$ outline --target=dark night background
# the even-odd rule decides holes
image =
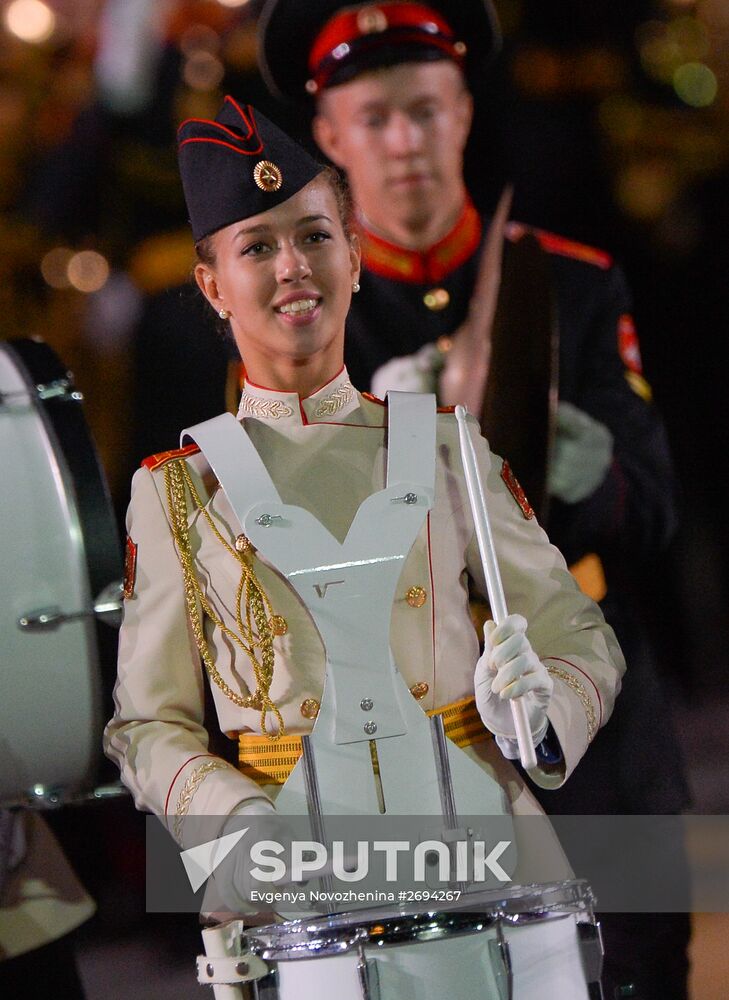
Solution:
[[[605,249],[621,261],[632,289],[645,372],[667,426],[681,488],[681,527],[669,551],[650,565],[635,566],[636,592],[653,627],[691,775],[696,811],[728,811],[727,748],[729,698],[725,691],[729,644],[726,503],[729,419],[723,343],[729,331],[729,284],[724,270],[729,240],[729,2],[716,0],[498,0],[505,40],[501,57],[474,82],[476,120],[467,157],[467,178],[476,203],[488,210],[508,179],[516,185],[512,217]],[[261,84],[255,63],[255,23],[261,4],[190,0],[103,3],[99,0],[46,0],[57,21],[47,40],[22,40],[22,0],[1,0],[0,22],[0,339],[40,335],[75,373],[121,524],[131,472],[145,454],[177,445],[172,429],[221,411],[228,351],[190,291],[181,291],[193,259],[173,150],[176,124],[187,116],[213,116],[226,89],[246,98],[305,141],[308,124],[295,111],[276,107]],[[111,806],[62,811],[52,821],[100,908],[86,932],[89,975],[104,963],[101,943],[112,937],[132,941],[137,927],[166,933],[157,958],[169,973],[198,948],[195,930],[174,923],[177,945],[169,944],[169,924],[143,916],[143,821],[125,799]],[[135,404],[137,385],[156,391],[158,415]],[[95,251],[72,281],[67,261],[81,251]],[[108,29],[109,13],[127,11],[113,30]],[[193,978],[189,961],[174,996]],[[169,362],[176,354],[189,359],[185,372]],[[720,994],[696,991],[695,1000],[712,1000]],[[138,57],[124,84],[119,74]]]

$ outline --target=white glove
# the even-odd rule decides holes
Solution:
[[[526,636],[527,622],[520,614],[511,614],[498,626],[491,620],[484,622],[484,651],[476,665],[474,679],[476,704],[483,723],[495,736],[497,744],[506,758],[518,760],[519,752],[510,704],[511,699],[523,696],[535,748],[543,740],[549,725],[547,712],[553,688],[553,680],[533,650]]]
[[[392,390],[423,393],[436,393],[438,383],[438,375],[443,365],[443,355],[434,344],[427,344],[414,354],[407,356],[393,358],[375,371],[371,381],[371,392],[383,400],[387,391]]]
[[[591,495],[603,481],[612,460],[613,450],[613,436],[607,427],[570,403],[560,402],[558,406],[555,444],[554,451],[548,472],[548,490],[550,494],[569,504],[577,503]]]
[[[227,855],[215,869],[210,889],[205,900],[206,908],[219,912],[241,913],[261,906],[256,903],[251,904],[251,892],[253,888],[261,889],[261,885],[252,878],[249,871],[251,864],[245,836]],[[245,801],[231,813],[220,832],[220,838],[245,828],[245,816],[254,819],[255,840],[274,840],[285,846],[295,838],[286,819],[278,814],[273,804],[267,799],[259,797]],[[285,878],[280,882],[272,882],[266,887],[274,890],[289,881]]]

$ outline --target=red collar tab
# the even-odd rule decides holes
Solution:
[[[441,281],[460,266],[474,254],[480,244],[482,235],[482,224],[479,214],[472,202],[468,200],[455,226],[444,238],[425,251],[414,251],[390,242],[368,230],[365,224],[360,222],[360,237],[363,263],[368,270],[380,276],[403,282],[426,285]]]
[[[368,53],[387,45],[415,45],[437,48],[462,67],[466,51],[466,45],[457,39],[451,27],[442,15],[427,5],[415,3],[392,2],[364,6],[339,12],[328,21],[316,38],[309,54],[309,69],[312,79],[307,82],[307,90],[313,94],[328,86],[332,76],[339,67],[363,57]]]

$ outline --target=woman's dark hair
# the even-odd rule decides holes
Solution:
[[[343,174],[330,166],[324,166],[318,177],[323,177],[329,184],[335,196],[340,220],[347,239],[351,238],[352,201],[349,186]],[[195,244],[195,248],[199,262],[211,268],[215,267],[216,262],[213,244],[214,233],[204,237]]]

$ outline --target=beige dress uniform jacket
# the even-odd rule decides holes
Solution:
[[[186,609],[181,568],[169,524],[163,472],[172,453],[149,462],[135,474],[126,526],[137,551],[133,593],[126,600],[120,642],[114,716],[105,730],[105,751],[116,761],[138,807],[164,817],[185,846],[185,816],[225,816],[246,799],[277,794],[271,785],[264,789],[210,752],[203,718],[205,677]],[[562,746],[568,776],[611,711],[625,665],[621,652],[598,607],[578,590],[561,555],[548,541],[515,485],[481,437],[476,445],[509,610],[526,616],[531,643],[556,682],[548,715]],[[468,576],[486,593],[460,455],[456,419],[451,412],[437,416],[436,501],[405,563],[392,613],[390,642],[398,669],[425,710],[472,696],[479,641],[470,617]],[[284,502],[308,508],[341,542],[363,498],[384,486],[387,454],[387,406],[355,392],[345,371],[308,398],[245,384],[239,414]],[[285,617],[289,631],[275,639],[276,659],[270,694],[280,710],[289,735],[312,730],[311,707],[322,697],[325,657],[321,640],[305,607],[283,577],[256,558],[256,570],[276,613]],[[235,598],[241,566],[215,536],[205,518],[191,505],[189,525],[197,576],[211,606],[225,623],[235,628]],[[241,528],[201,452],[185,458],[202,500],[223,537],[233,544]],[[231,690],[246,696],[256,688],[249,660],[206,618],[205,633],[219,675]],[[540,811],[518,773],[489,738],[467,750],[502,783],[515,813]],[[219,725],[223,733],[260,732],[260,711],[237,706],[219,685],[210,681]]]

